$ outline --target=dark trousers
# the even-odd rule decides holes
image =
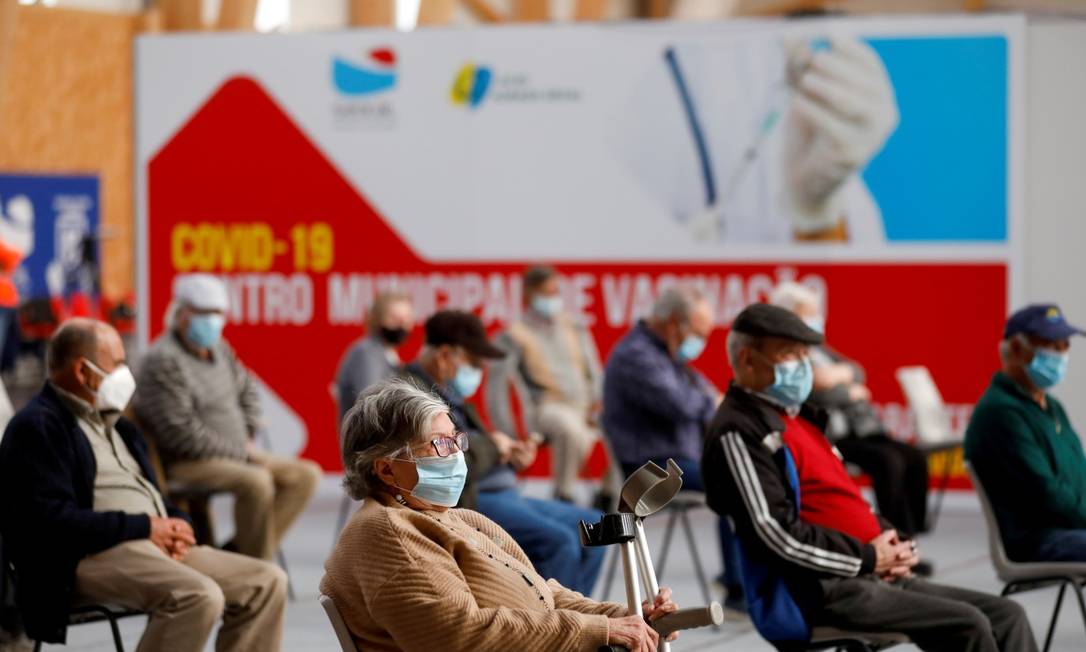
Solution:
[[[911,537],[926,530],[928,479],[927,457],[922,451],[884,435],[872,435],[864,438],[850,437],[835,442],[845,461],[856,465],[872,478],[879,513],[893,524],[903,536]]]
[[[983,593],[931,583],[918,578],[906,579],[891,584],[869,577],[827,580],[822,582],[825,599],[823,610],[814,624],[848,630],[876,632],[899,632],[905,634],[922,650],[929,652],[1035,652],[1038,648],[1023,608],[1013,600]]]
[[[732,594],[741,595],[742,580],[739,571],[738,552],[735,535],[728,519],[721,516],[718,520],[718,531],[722,561],[723,572],[722,579],[726,589]],[[680,458],[674,460],[683,472],[682,479],[682,487],[687,490],[705,492],[699,461],[686,458]],[[636,464],[622,463],[623,472],[627,478],[644,463]],[[652,461],[662,468],[666,468],[667,458],[659,458]]]

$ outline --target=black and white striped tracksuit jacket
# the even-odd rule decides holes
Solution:
[[[855,577],[872,572],[875,564],[875,548],[847,534],[801,521],[784,465],[782,434],[786,426],[778,411],[763,399],[740,388],[733,383],[707,432],[702,463],[702,471],[709,505],[716,513],[731,517],[745,554],[753,560],[779,572],[804,611],[821,604],[820,579]],[[825,415],[815,408],[805,405],[800,415],[821,429],[825,426]]]

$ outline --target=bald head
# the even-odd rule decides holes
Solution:
[[[93,392],[103,379],[95,369],[88,369],[87,361],[106,374],[112,372],[116,367],[125,363],[125,351],[119,335],[113,327],[103,322],[85,318],[73,318],[64,322],[53,335],[49,342],[47,352],[47,363],[50,379],[65,390],[89,400],[93,398]]]

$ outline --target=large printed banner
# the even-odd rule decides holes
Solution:
[[[913,429],[893,372],[902,365],[929,366],[959,428],[997,365],[996,344],[1009,304],[1018,294],[1023,23],[1019,17],[943,18],[599,27],[539,27],[275,36],[171,36],[140,39],[137,49],[137,105],[141,241],[140,282],[143,341],[160,335],[174,275],[196,271],[220,274],[229,285],[232,303],[226,335],[263,385],[275,442],[339,469],[334,402],[329,390],[341,354],[360,334],[375,294],[393,288],[410,292],[422,317],[447,306],[475,310],[492,330],[517,319],[521,309],[519,275],[530,262],[553,262],[562,273],[565,307],[590,327],[604,356],[668,284],[692,283],[710,297],[719,326],[697,366],[723,388],[729,377],[723,348],[727,326],[745,304],[762,300],[782,280],[798,280],[820,293],[827,310],[829,341],[867,367],[875,400],[898,435],[908,437]],[[406,345],[409,356],[421,343],[417,331]]]

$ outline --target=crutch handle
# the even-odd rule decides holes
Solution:
[[[660,618],[653,623],[653,627],[663,639],[675,631],[710,626],[720,626],[724,620],[723,608],[719,603],[714,601],[705,607],[700,607],[684,609]]]

